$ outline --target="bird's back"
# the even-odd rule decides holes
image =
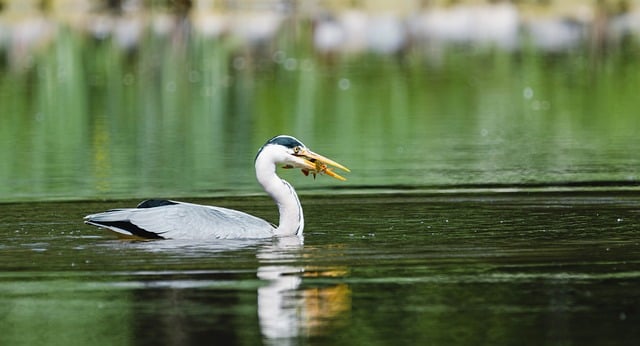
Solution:
[[[242,212],[226,208],[163,200],[149,200],[143,202],[136,208],[110,210],[106,212],[85,216],[86,223],[106,228],[126,236],[131,236],[152,239],[192,239],[196,240],[217,239],[267,238],[273,236],[274,227],[264,220]]]

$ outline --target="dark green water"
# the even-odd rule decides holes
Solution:
[[[638,233],[640,196],[636,193],[573,193],[513,193],[358,195],[337,197],[303,196],[307,222],[304,243],[284,240],[184,243],[176,241],[124,242],[105,232],[79,223],[83,214],[112,207],[133,205],[133,201],[74,203],[4,204],[0,224],[0,344],[143,345],[200,343],[204,340],[227,344],[479,344],[637,344],[640,340],[640,244]],[[242,209],[273,220],[275,209],[266,198],[233,198],[196,201]]]

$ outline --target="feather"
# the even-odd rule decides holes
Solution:
[[[106,228],[124,235],[141,237],[148,239],[199,239],[256,238],[265,238],[273,236],[274,227],[264,220],[242,212],[226,208],[171,201],[165,201],[154,206],[148,200],[140,204],[147,205],[138,208],[118,209],[96,214],[88,215],[85,219],[85,223]]]

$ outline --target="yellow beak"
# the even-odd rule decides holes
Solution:
[[[336,179],[344,181],[347,179],[332,171],[332,166],[340,169],[347,172],[351,171],[346,167],[341,164],[319,154],[313,152],[307,149],[303,149],[294,155],[302,159],[303,159],[305,168],[302,169],[302,171],[306,176],[310,173],[314,175],[319,174],[325,174]]]

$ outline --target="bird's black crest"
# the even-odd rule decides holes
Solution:
[[[169,200],[151,199],[142,202],[136,207],[139,208],[151,208],[170,205],[174,205],[178,203]]]
[[[271,144],[275,144],[284,146],[288,148],[293,148],[297,146],[301,147],[305,147],[305,145],[294,137],[286,135],[280,135],[272,138],[265,143],[260,149],[256,155],[255,160],[266,146]]]
[[[300,142],[300,141],[293,137],[285,135],[281,135],[274,137],[268,141],[265,145],[270,144],[278,144],[284,146],[288,148],[293,148],[297,146],[304,147],[304,144]]]

